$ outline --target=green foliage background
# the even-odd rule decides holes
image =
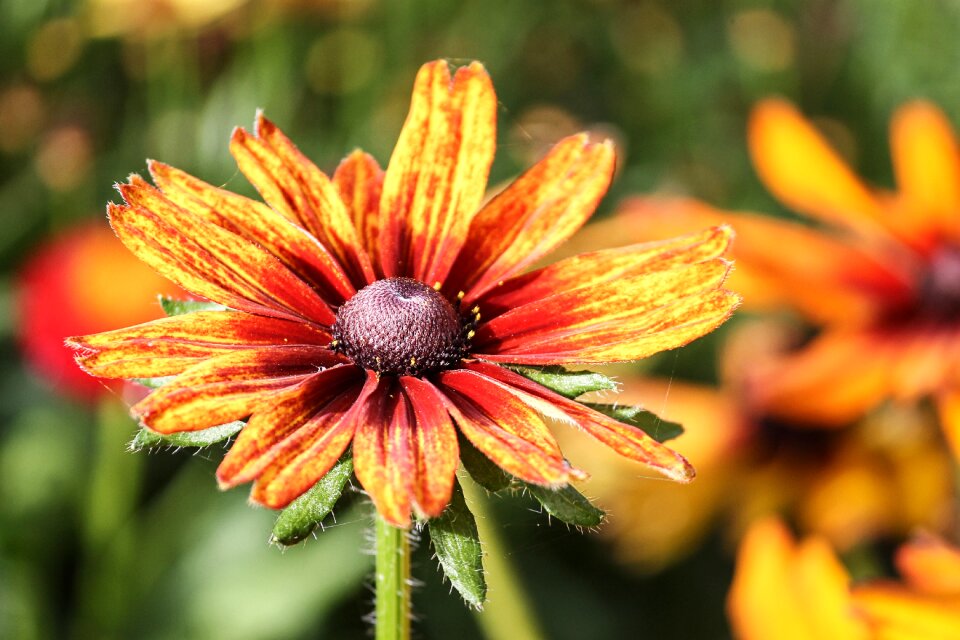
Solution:
[[[358,497],[337,509],[337,524],[304,545],[282,552],[267,545],[273,514],[246,506],[244,490],[219,494],[212,475],[222,450],[145,455],[124,450],[136,428],[116,401],[94,409],[67,401],[32,375],[19,355],[15,337],[14,284],[19,266],[42,240],[82,219],[100,218],[115,181],[145,170],[144,157],[156,158],[251,195],[227,151],[228,134],[235,125],[248,126],[261,107],[322,167],[329,170],[355,146],[369,150],[385,165],[404,117],[413,75],[422,62],[439,57],[485,62],[500,97],[500,147],[492,182],[512,177],[566,127],[602,129],[618,141],[623,167],[601,215],[627,194],[662,189],[693,194],[718,205],[780,211],[754,177],[745,152],[744,126],[751,103],[766,95],[784,94],[822,124],[868,180],[890,184],[887,120],[897,104],[914,97],[931,98],[960,123],[960,4],[951,0],[700,0],[412,1],[362,0],[238,1],[234,8],[205,23],[185,24],[171,7],[212,6],[205,2],[0,0],[0,96],[24,89],[36,99],[37,117],[25,124],[0,111],[0,638],[365,638],[371,605],[368,509]],[[615,564],[600,537],[549,523],[528,497],[495,503],[497,527],[547,638],[726,638],[722,601],[731,575],[731,554],[717,535],[689,559],[654,576],[638,576]],[[444,585],[425,545],[416,556],[416,636],[423,638],[483,638],[476,619]],[[714,338],[671,358],[666,372],[692,378],[711,379]],[[80,156],[59,156],[54,134],[67,127],[82,139]]]

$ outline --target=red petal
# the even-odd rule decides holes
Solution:
[[[168,384],[152,393],[132,408],[132,413],[140,417],[147,426],[160,433],[198,430],[247,417],[260,407],[272,401],[277,391],[294,386],[315,373],[319,367],[336,365],[338,361],[337,355],[321,347],[269,347],[230,353],[207,360],[190,368]]]
[[[468,371],[445,371],[437,376],[448,409],[466,438],[500,467],[515,476],[532,483],[550,486],[565,485],[573,471],[565,461],[555,440],[537,411],[503,387],[484,377]]]
[[[354,437],[353,450],[356,477],[370,496],[381,516],[391,525],[403,528],[409,527],[417,468],[415,458],[414,417],[408,398],[396,384],[395,379],[383,378],[378,389],[367,404],[366,411],[361,417]]]
[[[166,197],[176,205],[203,217],[213,223],[261,245],[276,256],[294,272],[312,284],[324,298],[332,303],[338,303],[350,297],[355,291],[339,263],[318,240],[298,225],[264,204],[213,186],[170,166],[155,161],[148,164],[154,180]]]
[[[458,257],[448,289],[454,295],[459,288],[467,292],[464,301],[468,306],[486,291],[538,261],[575,233],[589,218],[609,186],[615,166],[613,146],[608,142],[597,144],[588,143],[586,134],[567,138],[556,145],[547,156],[503,191],[481,210],[472,222],[465,250]]]
[[[466,365],[469,370],[488,376],[518,390],[547,401],[554,405],[591,435],[623,456],[649,465],[673,480],[687,483],[694,477],[695,471],[688,461],[679,454],[653,439],[641,430],[613,419],[573,400],[568,399],[518,374],[493,364],[477,362]]]
[[[256,122],[256,138],[237,128],[232,136],[230,148],[241,170],[271,207],[298,222],[318,239],[334,255],[349,274],[355,287],[360,288],[373,281],[374,276],[369,258],[361,246],[351,216],[332,181],[309,160],[296,147],[274,124],[259,113]]]
[[[272,402],[259,409],[254,413],[217,469],[217,477],[221,488],[228,488],[256,479],[268,466],[278,464],[281,469],[319,439],[327,437],[355,402],[361,389],[362,370],[352,365],[334,367],[318,372],[273,398]]]
[[[368,372],[366,381],[362,387],[356,385],[353,390],[333,401],[329,409],[346,410],[338,415],[326,415],[327,409],[306,424],[301,430],[308,433],[306,438],[283,449],[279,456],[261,473],[254,485],[251,495],[252,500],[274,508],[282,508],[306,491],[324,476],[343,453],[352,439],[359,424],[357,420],[369,396],[377,386],[376,376]]]
[[[400,377],[400,383],[411,404],[416,420],[415,438],[416,442],[416,462],[417,476],[414,488],[415,506],[423,517],[429,518],[439,516],[450,501],[459,460],[459,448],[455,429],[438,390],[428,382],[412,377]]]
[[[496,134],[496,98],[489,76],[479,62],[458,69],[452,81],[447,63],[441,60],[424,65],[417,74],[409,113],[385,174],[380,205],[380,258],[384,274],[389,277],[410,276],[427,283],[443,282],[467,236],[470,220],[481,203],[494,153]]]
[[[333,180],[349,212],[351,212],[358,235],[373,263],[375,271],[379,270],[377,243],[379,208],[384,173],[372,156],[357,150],[343,160],[334,173]]]
[[[270,346],[305,345],[324,346],[330,342],[331,334],[306,323],[226,311],[207,311],[166,318],[119,330],[68,339],[67,344],[73,348],[97,352],[82,356],[77,360],[91,375],[110,378],[144,378],[174,375],[203,360],[242,349]]]
[[[727,275],[730,263],[717,259],[697,264],[621,278],[614,281],[558,293],[550,297],[515,308],[480,326],[474,339],[472,352],[484,358],[502,362],[538,364],[597,363],[634,360],[683,345],[715,328],[728,318],[739,302],[739,296],[718,288]]]

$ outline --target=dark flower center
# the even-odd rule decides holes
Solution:
[[[437,291],[421,282],[407,278],[389,278],[369,284],[339,308],[333,330],[333,349],[349,357],[359,366],[387,375],[421,375],[455,367],[466,354],[473,327],[464,321],[450,302]]]
[[[936,318],[947,320],[954,319],[960,311],[960,248],[950,247],[944,247],[933,255],[929,263],[925,278],[921,284],[920,296],[922,305],[927,313]]]

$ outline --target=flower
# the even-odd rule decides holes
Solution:
[[[797,543],[783,524],[774,518],[754,523],[740,546],[734,580],[728,598],[728,612],[735,636],[744,640],[783,638],[795,640],[815,640],[822,638],[858,640],[895,638],[922,640],[948,640],[960,636],[960,550],[929,534],[921,534],[896,550],[895,564],[903,580],[877,579],[851,585],[851,578],[828,544],[820,538],[810,538]]]
[[[820,535],[841,552],[875,541],[901,537],[920,527],[941,532],[951,527],[955,494],[950,453],[943,447],[933,416],[912,407],[887,407],[842,430],[823,430],[814,425],[784,423],[766,414],[756,414],[744,399],[744,383],[754,368],[774,357],[791,340],[781,325],[764,319],[743,323],[728,333],[720,357],[720,388],[671,379],[623,376],[619,401],[653,408],[659,417],[684,424],[686,432],[671,446],[696,464],[698,476],[692,487],[659,482],[649,486],[631,482],[624,462],[602,447],[580,442],[578,452],[582,463],[595,470],[590,482],[591,495],[613,515],[603,532],[622,561],[642,570],[657,570],[696,548],[719,522],[728,536],[737,540],[755,519],[775,513],[791,520],[802,533]],[[561,436],[561,445],[572,444]]]
[[[177,376],[131,409],[149,429],[162,433],[203,429],[237,419],[250,418],[216,472],[221,488],[253,481],[252,500],[279,509],[318,482],[351,444],[356,476],[386,522],[407,527],[411,510],[424,517],[437,516],[449,502],[459,459],[458,433],[503,469],[524,481],[556,488],[584,475],[566,462],[543,417],[575,424],[626,457],[646,463],[674,480],[689,481],[694,471],[685,459],[638,430],[547,389],[503,365],[587,364],[636,359],[685,344],[723,323],[739,300],[721,286],[731,265],[722,258],[732,233],[722,226],[663,243],[637,245],[575,257],[529,273],[521,273],[574,233],[588,219],[611,181],[614,164],[613,146],[578,135],[561,140],[542,160],[483,206],[481,202],[494,152],[496,99],[489,77],[478,62],[459,69],[452,78],[446,61],[424,64],[416,78],[410,111],[385,173],[366,153],[353,152],[328,179],[267,119],[258,114],[254,135],[237,128],[230,149],[266,204],[216,188],[165,164],[150,162],[155,188],[136,175],[118,187],[126,203],[107,207],[115,233],[140,258],[191,293],[226,306],[227,311],[202,311],[107,333],[71,339],[83,368],[95,376],[126,378]]]
[[[161,317],[163,313],[157,302],[157,294],[175,295],[182,292],[159,276],[124,249],[107,228],[98,223],[84,223],[70,228],[39,246],[20,269],[17,278],[16,317],[18,340],[26,362],[58,392],[78,400],[93,401],[111,392],[103,382],[86,375],[74,365],[72,352],[63,345],[64,337],[71,334],[101,331],[121,323],[137,323]]]
[[[619,225],[634,228],[627,237],[636,241],[701,225],[728,222],[738,228],[737,273],[732,282],[756,310],[792,307],[820,329],[811,341],[756,375],[750,390],[753,404],[786,419],[833,427],[849,423],[887,399],[909,403],[929,396],[935,400],[945,434],[955,455],[960,455],[960,385],[955,363],[960,344],[960,153],[950,125],[936,106],[918,101],[899,108],[892,121],[892,152],[899,190],[891,194],[865,186],[794,107],[781,99],[769,99],[756,106],[749,123],[750,150],[760,178],[783,203],[818,223],[815,227],[751,214],[720,211],[690,199],[638,199],[626,204]]]

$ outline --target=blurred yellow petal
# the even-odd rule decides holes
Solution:
[[[897,550],[896,564],[899,571],[913,588],[926,593],[937,595],[960,597],[960,549],[950,545],[941,539],[931,534],[921,534]]]
[[[960,459],[960,390],[952,389],[943,391],[937,395],[936,402],[942,427],[947,441],[956,459]]]
[[[761,179],[771,192],[790,207],[828,223],[837,224],[863,230],[879,230],[877,222],[882,216],[882,208],[877,200],[829,145],[823,137],[793,105],[781,99],[768,99],[758,104],[752,112],[748,126],[748,142],[755,167]]]
[[[850,609],[847,574],[826,543],[818,539],[809,540],[798,546],[782,523],[775,519],[766,519],[755,522],[741,542],[733,584],[728,599],[728,612],[736,637],[746,640],[820,640],[826,638],[834,640],[865,640],[869,637],[868,630]]]
[[[960,210],[960,152],[953,129],[943,113],[931,103],[916,101],[901,107],[894,116],[891,126],[891,143],[894,166],[900,192],[909,207],[904,216],[909,218],[909,225],[931,233],[944,232],[960,240],[960,219],[957,215]]]
[[[880,637],[903,638],[913,638],[917,640],[955,640],[960,637],[960,597],[948,598],[936,598],[913,593],[893,583],[881,582],[857,587],[853,592],[853,601],[857,612],[865,618],[873,628],[878,628]]]

